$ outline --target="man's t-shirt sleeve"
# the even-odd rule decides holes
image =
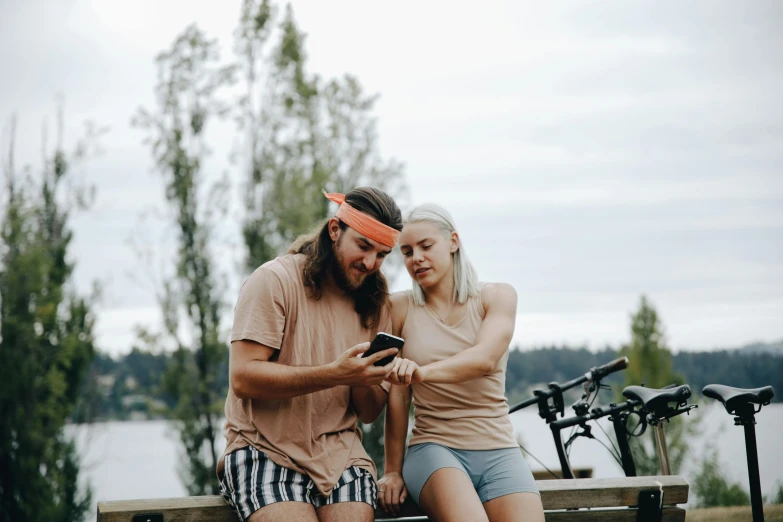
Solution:
[[[240,340],[248,340],[257,342],[274,349],[280,349],[282,341],[286,318],[285,311],[285,298],[283,288],[277,274],[266,268],[260,267],[247,279],[241,288],[234,312],[234,319],[231,337],[231,341]]]

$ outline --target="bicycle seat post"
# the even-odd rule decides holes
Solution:
[[[755,429],[755,412],[753,404],[746,404],[736,409],[736,415],[734,419],[735,425],[740,425],[744,427],[746,451],[753,518],[753,522],[763,522],[764,518],[763,511],[763,503],[761,492],[760,476]]]
[[[664,428],[662,420],[654,426],[654,432],[656,447],[662,475],[671,475],[671,470],[668,451],[667,443]]]

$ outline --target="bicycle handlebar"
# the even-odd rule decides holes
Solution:
[[[588,372],[581,376],[572,380],[562,384],[554,383],[550,383],[549,390],[534,390],[535,396],[511,407],[508,413],[513,413],[519,410],[540,402],[542,400],[546,401],[557,393],[561,393],[589,381],[599,381],[606,376],[612,373],[625,369],[628,365],[628,361],[627,357],[621,357],[603,365],[591,368]]]
[[[628,367],[628,357],[621,357],[601,366],[591,369],[589,373],[592,374],[591,380],[597,381],[610,374],[624,369]]]
[[[540,390],[534,390],[535,396],[509,408],[509,413],[513,413],[519,410],[537,403],[541,400],[547,400],[553,396],[556,392],[554,388],[558,388],[560,392],[565,391],[581,384],[589,380],[589,371],[588,373],[580,377],[567,382],[563,384],[554,383],[550,383],[550,388],[548,391]]]
[[[615,415],[624,411],[631,410],[635,407],[641,406],[641,402],[633,399],[631,399],[619,404],[613,404],[608,407],[598,407],[593,409],[589,414],[570,417],[555,421],[550,424],[551,429],[556,430],[560,430],[604,417]]]

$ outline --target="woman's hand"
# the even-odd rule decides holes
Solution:
[[[394,362],[394,367],[386,380],[393,384],[406,385],[413,383],[423,382],[423,368],[413,361],[408,359],[397,357]]]
[[[381,506],[385,511],[396,516],[400,511],[401,506],[407,497],[407,490],[405,486],[404,481],[400,473],[396,472],[386,473],[377,483],[378,489],[378,499]]]

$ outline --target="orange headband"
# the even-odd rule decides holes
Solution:
[[[359,233],[371,239],[388,247],[392,248],[396,245],[400,232],[380,222],[369,215],[356,209],[346,202],[344,194],[336,193],[327,193],[323,191],[326,198],[340,205],[338,210],[335,216]]]

